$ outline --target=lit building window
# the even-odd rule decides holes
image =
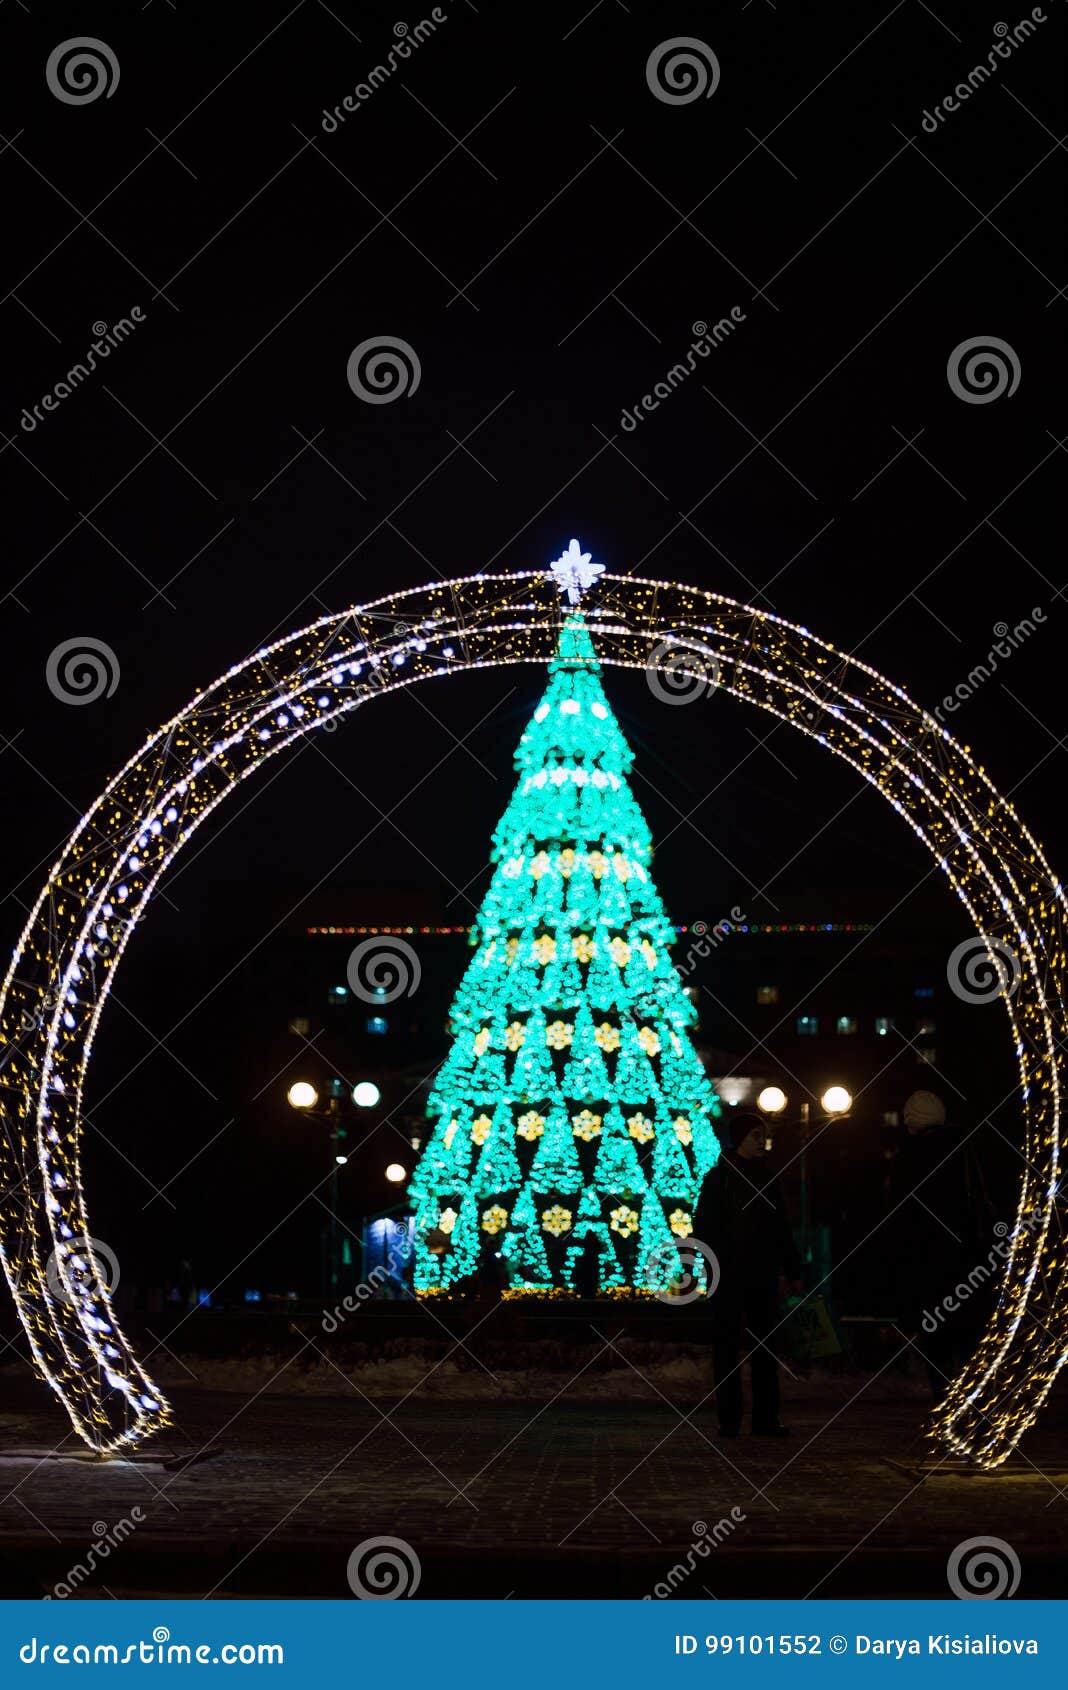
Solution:
[[[818,1034],[819,1028],[819,1022],[817,1016],[805,1015],[797,1018],[796,1029],[799,1036],[814,1036]]]
[[[898,1127],[901,1123],[901,1118],[900,1111],[896,1110],[890,1110],[884,1112],[882,1116],[883,1125],[891,1127]]]
[[[919,986],[914,989],[914,997],[922,999],[934,998],[934,989],[930,986]]]
[[[348,996],[348,987],[341,985],[336,985],[329,988],[328,994],[328,998],[331,1003],[339,1003],[344,1001]]]
[[[856,1016],[837,1016],[836,1025],[836,1032],[840,1035],[852,1035],[856,1033],[858,1029],[858,1022]]]
[[[916,1025],[916,1030],[917,1036],[933,1036],[936,1030],[936,1025],[934,1020],[930,1018],[921,1018]]]
[[[764,985],[756,987],[756,1001],[758,1005],[773,1005],[777,1003],[779,998],[779,991],[777,986],[771,985]]]
[[[301,1037],[307,1037],[310,1032],[310,1020],[306,1017],[292,1017],[288,1023],[288,1029],[289,1033]]]
[[[895,1021],[893,1017],[877,1017],[875,1021],[875,1031],[878,1036],[886,1036],[890,1033],[895,1030]]]
[[[366,1030],[368,1034],[379,1035],[385,1034],[388,1029],[388,1020],[384,1016],[376,1016],[367,1017],[366,1026]]]

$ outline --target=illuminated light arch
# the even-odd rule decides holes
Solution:
[[[542,571],[469,577],[409,590],[315,622],[238,663],[150,737],[82,818],[49,875],[20,939],[0,998],[0,1258],[39,1370],[61,1398],[80,1437],[100,1453],[135,1444],[169,1422],[168,1404],[134,1355],[94,1274],[79,1163],[82,1096],[96,1028],[119,961],[161,876],[200,823],[257,767],[309,733],[326,731],[368,699],[448,672],[550,660],[562,617],[556,580]],[[715,678],[721,690],[771,713],[847,761],[887,799],[935,856],[991,952],[1008,946],[1018,959],[1019,981],[1002,992],[1014,1037],[1025,1126],[1025,1171],[998,1303],[976,1351],[933,1414],[930,1430],[944,1450],[992,1468],[1001,1463],[1036,1416],[1068,1352],[1068,1279],[1059,1203],[1066,900],[1038,844],[963,746],[887,678],[781,618],[683,584],[602,575],[582,600],[596,648],[605,664]]]

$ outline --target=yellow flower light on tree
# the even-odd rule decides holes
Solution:
[[[661,1049],[660,1040],[655,1031],[647,1026],[643,1026],[638,1035],[638,1041],[641,1048],[646,1055],[650,1057],[658,1055]]]
[[[611,940],[608,948],[612,960],[618,967],[623,968],[631,961],[631,947],[618,935]]]
[[[657,952],[651,942],[647,939],[643,939],[639,948],[644,959],[647,965],[650,969],[654,969],[657,959]]]
[[[508,1219],[508,1212],[499,1204],[494,1204],[485,1210],[482,1215],[482,1230],[491,1235],[495,1235],[500,1232],[506,1227]]]
[[[628,1119],[627,1124],[629,1135],[638,1142],[643,1144],[648,1142],[655,1137],[655,1129],[651,1120],[645,1115],[639,1112]]]
[[[572,955],[574,959],[583,964],[587,964],[592,960],[594,953],[594,946],[590,935],[586,933],[580,933],[573,936],[572,941]]]
[[[639,1216],[635,1210],[625,1205],[621,1205],[612,1211],[610,1217],[611,1228],[624,1238],[631,1236],[639,1227]]]
[[[609,1053],[617,1051],[620,1044],[620,1033],[618,1028],[609,1022],[603,1022],[596,1027],[594,1034],[595,1042],[602,1051]]]
[[[516,1052],[523,1044],[526,1036],[524,1024],[518,1021],[514,1021],[507,1027],[505,1035],[505,1047],[510,1052]]]
[[[552,1050],[561,1051],[571,1044],[573,1035],[573,1028],[570,1023],[555,1019],[546,1029],[546,1043]]]
[[[693,1141],[692,1124],[686,1116],[678,1116],[673,1123],[674,1129],[680,1143],[685,1146],[691,1145]]]
[[[488,1027],[480,1029],[475,1036],[473,1042],[474,1051],[476,1056],[480,1057],[484,1054],[490,1043],[491,1037],[491,1030]]]
[[[557,1203],[543,1212],[541,1217],[543,1229],[554,1236],[558,1237],[570,1230],[573,1218],[572,1212]]]
[[[577,856],[574,848],[568,847],[560,852],[559,864],[561,873],[565,879],[570,879],[575,867]]]
[[[458,1212],[451,1207],[447,1207],[440,1212],[438,1224],[440,1230],[446,1234],[451,1234],[458,1218]]]
[[[600,1134],[602,1122],[602,1117],[588,1109],[583,1109],[572,1118],[573,1130],[575,1136],[586,1142],[590,1142]]]
[[[451,1149],[452,1144],[458,1130],[459,1124],[455,1119],[449,1122],[444,1133],[444,1143],[446,1150]]]
[[[556,958],[556,938],[549,934],[542,934],[533,944],[532,948],[535,958],[540,965],[544,967]]]
[[[545,1118],[536,1111],[531,1110],[524,1113],[519,1119],[517,1127],[518,1134],[528,1142],[533,1142],[543,1134],[545,1125]]]
[[[607,860],[604,854],[599,851],[589,852],[588,859],[591,872],[596,880],[600,880],[606,872],[607,866]]]
[[[676,1236],[682,1238],[692,1237],[692,1230],[693,1226],[692,1217],[687,1211],[681,1208],[677,1208],[668,1216],[668,1221],[671,1232]]]
[[[487,1114],[483,1113],[472,1122],[471,1137],[473,1143],[478,1146],[483,1146],[490,1134],[493,1119]]]
[[[540,851],[531,859],[530,874],[536,880],[540,880],[550,869],[550,859],[548,853]]]

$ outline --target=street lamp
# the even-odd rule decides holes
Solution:
[[[828,1116],[840,1116],[849,1112],[853,1101],[851,1093],[844,1087],[840,1085],[832,1085],[823,1092],[821,1099],[821,1106]]]
[[[353,1089],[352,1094],[353,1103],[360,1108],[373,1108],[379,1103],[381,1096],[378,1086],[372,1082],[364,1081],[356,1084]]]
[[[287,1095],[288,1102],[294,1109],[303,1110],[314,1109],[318,1101],[318,1093],[314,1085],[306,1081],[298,1081],[289,1087]]]
[[[807,1098],[798,1106],[798,1120],[800,1139],[798,1162],[799,1186],[799,1230],[801,1238],[803,1260],[808,1265],[811,1260],[811,1242],[808,1159],[811,1125],[811,1106]],[[827,1086],[821,1094],[819,1106],[826,1121],[845,1118],[852,1108],[853,1096],[847,1088],[837,1083]],[[758,1109],[764,1114],[777,1117],[782,1115],[788,1104],[787,1094],[779,1085],[771,1084],[762,1089],[756,1099]]]
[[[348,1157],[341,1149],[341,1142],[347,1135],[341,1123],[341,1101],[344,1091],[343,1081],[335,1078],[331,1082],[325,1109],[318,1108],[319,1096],[317,1089],[310,1082],[301,1080],[293,1083],[287,1091],[287,1100],[291,1107],[305,1115],[328,1122],[330,1127],[330,1140],[333,1156],[330,1168],[328,1265],[326,1278],[328,1294],[336,1296],[339,1282],[338,1209],[338,1169],[347,1164]],[[378,1097],[377,1088],[371,1087],[375,1094],[375,1102]]]
[[[757,1106],[763,1113],[777,1115],[785,1109],[787,1102],[786,1093],[778,1085],[768,1085],[761,1090],[756,1100]]]
[[[407,1179],[407,1171],[404,1166],[395,1162],[388,1165],[385,1171],[385,1178],[392,1183],[401,1183]]]

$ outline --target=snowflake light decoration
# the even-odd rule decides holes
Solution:
[[[591,553],[582,551],[579,540],[572,538],[567,549],[550,566],[559,591],[567,594],[569,604],[576,605],[580,602],[583,591],[590,587],[604,571],[604,565],[591,561]]]

